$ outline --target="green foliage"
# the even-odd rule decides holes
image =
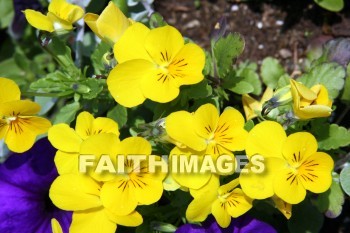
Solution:
[[[216,71],[218,75],[220,78],[224,78],[228,73],[231,70],[232,66],[233,59],[237,58],[243,51],[245,46],[245,42],[242,36],[238,33],[231,33],[224,37],[220,38],[213,46],[212,44],[213,53],[215,57],[215,63]]]
[[[263,81],[265,85],[273,89],[276,88],[281,77],[281,76],[285,74],[284,68],[281,65],[277,59],[269,57],[268,57],[263,60],[261,68],[261,76]]]
[[[105,54],[111,50],[110,46],[107,43],[101,42],[96,48],[93,53],[92,52],[91,59],[92,65],[94,69],[94,73],[97,74],[102,74],[106,73],[106,67],[104,61],[103,63],[103,58]]]
[[[321,228],[323,224],[323,216],[318,210],[315,206],[313,206],[307,198],[303,202],[297,205],[293,205],[292,216],[290,220],[288,222],[288,228],[290,232],[291,233],[318,233]]]
[[[315,4],[316,3],[323,8],[328,10],[330,11],[337,12],[342,10],[344,6],[344,0],[314,0]]]
[[[342,101],[349,105],[350,105],[350,65],[348,65],[347,68],[347,76],[345,82],[344,88],[341,98]]]
[[[339,175],[337,174],[333,177],[333,181],[331,186],[330,189],[325,192],[320,194],[318,197],[317,201],[317,205],[320,211],[324,213],[325,213],[326,216],[330,218],[334,218],[338,217],[341,213],[343,204],[344,204],[344,194],[340,186],[339,179]]]
[[[312,124],[312,130],[317,139],[318,143],[318,146],[320,150],[325,150],[338,149],[338,148],[350,145],[350,131],[343,127],[339,126],[336,124],[329,124],[322,121],[314,121]]]
[[[69,124],[73,121],[75,120],[77,112],[79,111],[81,107],[79,103],[80,102],[73,102],[62,107],[58,112],[53,121],[53,124],[65,123]]]
[[[167,25],[166,21],[164,20],[163,16],[162,16],[158,13],[153,13],[150,18],[150,22],[149,23],[151,28],[155,28]]]
[[[298,81],[302,82],[304,85],[310,88],[314,85],[321,84],[325,86],[329,93],[329,97],[334,100],[339,94],[340,90],[344,87],[344,79],[346,75],[345,71],[343,67],[336,63],[323,63],[313,67],[308,73],[306,73],[299,78]]]
[[[107,117],[108,117],[112,119],[118,123],[119,128],[122,128],[127,122],[128,117],[127,110],[124,106],[118,104],[109,111],[108,110]]]
[[[350,196],[350,166],[348,165],[344,168],[343,169],[340,174],[340,180],[341,186],[346,194]]]
[[[4,0],[0,0],[0,16],[1,14],[0,23],[0,29],[3,29],[9,26],[14,15],[13,6],[13,5],[12,1]]]

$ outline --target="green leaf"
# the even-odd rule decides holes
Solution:
[[[322,214],[318,211],[316,207],[312,205],[308,199],[305,199],[303,202],[297,205],[293,205],[293,211],[291,219],[288,222],[288,228],[290,232],[291,233],[318,233],[321,228],[323,224],[324,218]]]
[[[278,81],[276,89],[282,88],[288,85],[290,85],[290,79],[291,79],[289,75],[287,74],[285,74],[281,76]]]
[[[11,79],[15,81],[18,85],[22,85],[26,83],[25,76],[25,74],[16,63],[16,62],[14,58],[10,58],[5,60],[0,63],[0,77],[6,77]]]
[[[1,17],[0,18],[0,28],[3,29],[9,26],[14,15],[13,2],[13,1],[4,0],[0,0],[0,13]]]
[[[344,1],[342,0],[314,0],[314,2],[323,8],[330,11],[337,12],[342,10],[344,6]]]
[[[341,98],[341,100],[347,104],[349,104],[350,106],[350,63],[347,67],[347,78],[346,78],[344,87],[343,92]]]
[[[330,125],[325,123],[317,125],[319,126],[314,127],[314,133],[316,136],[318,143],[319,149],[324,150],[338,149],[338,148],[346,146],[350,144],[350,131],[343,127],[339,126],[336,124],[332,124]]]
[[[187,86],[183,86],[181,89],[181,96],[186,98],[186,102],[189,99],[194,99],[205,98],[211,95],[212,93],[212,88],[208,83],[206,79],[205,79],[200,82],[196,84]]]
[[[119,129],[123,127],[127,122],[127,117],[128,117],[127,113],[127,109],[123,106],[118,104],[118,105],[113,108],[107,113],[107,117],[112,119],[118,123]]]
[[[166,26],[167,24],[163,17],[163,16],[156,12],[157,13],[153,13],[150,18],[149,25],[150,23],[150,28],[155,28],[163,26]]]
[[[91,78],[89,78],[76,84],[77,86],[77,93],[82,94],[82,97],[85,99],[93,99],[97,97],[99,93],[103,90],[103,87],[102,82],[104,82],[104,80],[95,79]],[[80,93],[79,90],[79,86],[82,90]],[[84,91],[82,87],[86,87],[84,89]]]
[[[249,120],[245,123],[244,128],[244,129],[248,131],[249,132],[254,126],[255,125],[253,120]]]
[[[66,105],[61,108],[57,114],[53,122],[53,124],[65,123],[70,124],[75,118],[77,113],[80,109],[81,107],[79,103],[80,102],[74,102],[70,104],[68,104]]]
[[[235,93],[240,95],[250,93],[254,91],[254,88],[249,82],[245,81],[240,81],[238,82],[231,88],[229,90]]]
[[[212,71],[212,58],[209,52],[205,51],[206,58],[205,63],[204,70],[203,68],[203,73],[206,77],[206,75],[210,75],[213,76]]]
[[[58,96],[63,96],[68,94],[72,94],[74,92],[71,86],[72,82],[71,80],[67,78],[67,75],[66,75],[60,71],[56,71],[55,73],[51,73],[49,74],[44,78],[42,78],[30,84],[30,89],[42,92],[51,93],[58,93],[57,97]]]
[[[317,203],[318,206],[321,212],[324,212],[327,217],[330,218],[334,218],[338,217],[341,213],[342,209],[342,205],[344,204],[344,194],[340,186],[339,180],[339,176],[337,173],[335,177],[333,177],[333,181],[331,187],[326,192],[322,193],[318,196]]]
[[[280,64],[278,60],[274,58],[268,57],[264,59],[261,66],[261,76],[264,83],[269,87],[273,89],[276,88],[276,87],[281,76],[285,74],[285,72],[283,68]]]
[[[349,196],[350,196],[350,167],[349,165],[344,168],[343,169],[340,174],[340,180],[341,186],[346,194]]]
[[[106,68],[104,63],[103,62],[103,57],[106,53],[110,51],[111,48],[107,43],[101,42],[96,48],[94,52],[92,53],[91,58],[92,64],[94,68],[94,73],[97,74],[103,74],[106,72]]]
[[[251,93],[256,95],[260,95],[262,91],[261,80],[260,82],[259,76],[256,72],[255,70],[249,68],[246,68],[242,69],[237,72],[237,76],[241,77],[244,81],[248,83],[253,87],[253,91],[249,92],[245,92],[247,93]]]
[[[47,46],[47,51],[48,49],[55,59],[66,72],[69,73],[69,78],[75,80],[79,79],[80,77],[80,70],[76,67],[71,55],[71,49],[62,41],[57,37],[53,37],[50,42],[46,45],[43,47]]]
[[[317,65],[311,69],[308,73],[306,73],[296,81],[302,82],[305,85],[310,88],[317,84],[321,84],[325,86],[329,92],[329,96],[331,99],[335,99],[344,85],[344,79],[346,75],[344,68],[340,65],[336,63],[324,63]]]
[[[213,46],[213,50],[216,62],[217,71],[220,78],[224,78],[231,68],[233,64],[233,59],[237,58],[243,51],[245,46],[245,42],[242,36],[238,33],[231,33],[224,37],[220,38]]]

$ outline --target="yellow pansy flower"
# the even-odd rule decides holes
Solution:
[[[58,176],[54,181],[51,186],[49,195],[53,203],[58,207],[64,210],[73,211],[72,222],[69,231],[71,233],[93,232],[96,233],[113,233],[116,231],[117,225],[132,226],[137,226],[141,224],[143,220],[141,215],[138,212],[134,211],[126,215],[116,215],[103,205],[101,198],[101,183],[97,182],[90,177],[83,174],[66,174]]]
[[[284,201],[278,197],[274,195],[272,198],[272,199],[274,203],[276,208],[288,219],[290,219],[292,215],[292,206],[291,204]]]
[[[216,107],[211,104],[205,104],[198,108],[193,114],[186,111],[180,111],[172,113],[167,117],[165,123],[166,131],[170,138],[182,145],[196,151],[203,151],[205,155],[210,155],[215,159],[220,155],[231,155],[233,151],[240,151],[245,149],[245,141],[248,133],[244,128],[244,119],[241,113],[237,110],[231,107],[226,108],[220,116]]]
[[[114,45],[123,34],[126,29],[131,25],[131,22],[115,4],[111,1],[106,8],[102,11],[101,15],[91,13],[87,13],[84,17],[85,22],[90,28],[100,39],[104,40],[112,45]]]
[[[118,124],[111,119],[103,117],[99,117],[95,119],[90,113],[86,112],[81,112],[78,116],[76,120],[76,125],[75,130],[71,128],[68,124],[60,123],[62,124],[57,124],[51,127],[48,132],[48,138],[51,143],[58,151],[56,152],[55,161],[56,166],[59,173],[60,174],[70,173],[78,171],[78,159],[80,148],[81,143],[89,137],[96,134],[105,133],[113,133],[118,137],[119,135]]]
[[[273,89],[267,87],[260,101],[257,100],[253,98],[249,95],[247,94],[242,95],[242,102],[245,115],[247,121],[259,116],[262,110],[263,104],[271,98],[272,98],[273,94]]]
[[[262,199],[273,196],[275,194],[284,201],[291,204],[296,204],[301,202],[306,197],[306,190],[316,193],[321,193],[326,191],[330,186],[332,182],[331,172],[333,168],[334,163],[331,157],[327,154],[323,152],[317,152],[317,142],[312,134],[305,132],[299,132],[292,134],[287,137],[283,128],[280,124],[270,121],[265,121],[256,125],[249,133],[247,138],[246,151],[248,157],[257,154],[264,156],[265,169],[263,173],[254,173],[252,172],[240,174],[240,184],[244,192],[250,197],[256,199]],[[250,167],[249,163],[246,167]]]
[[[170,26],[164,26],[150,30],[141,23],[133,23],[124,33],[114,46],[114,54],[119,64],[111,71],[107,79],[108,88],[111,94],[117,102],[126,107],[134,107],[144,102],[146,98],[162,103],[168,102],[176,98],[179,94],[179,88],[183,85],[189,85],[198,83],[203,80],[203,76],[202,71],[204,67],[205,60],[205,56],[203,51],[200,47],[193,43],[184,44],[184,39],[178,30]]]
[[[329,117],[332,111],[331,105],[332,107],[332,102],[329,98],[327,89],[321,84],[315,85],[309,89],[302,84],[294,80],[291,80],[291,91],[293,99],[293,106],[294,114],[299,118],[304,120],[307,119],[322,117]]]
[[[229,227],[232,217],[236,218],[242,215],[252,208],[252,200],[243,193],[241,189],[236,187],[240,184],[239,183],[238,179],[233,180],[229,183],[218,187],[219,183],[213,179],[209,180],[209,184],[202,189],[196,190],[192,190],[191,195],[195,198],[190,204],[186,212],[186,215],[189,221],[204,221],[211,212],[219,225],[224,228]]]
[[[109,171],[101,172],[96,171],[96,166],[92,167],[87,173],[96,180],[103,182],[100,193],[102,204],[113,213],[117,215],[127,215],[133,212],[138,205],[149,205],[154,203],[161,198],[163,191],[163,180],[166,174],[161,172],[152,172],[150,169],[150,164],[148,159],[152,151],[151,144],[146,140],[140,137],[133,137],[127,138],[120,142],[116,136],[112,134],[99,134],[89,138],[82,143],[80,153],[82,155],[95,155],[97,159],[104,155],[109,155],[110,159],[117,164],[116,159],[116,155],[124,157],[124,164],[118,164],[118,167],[123,165],[123,171],[119,169],[115,174]],[[134,160],[128,157],[133,156],[144,159],[138,165]],[[162,162],[161,157],[156,157],[158,162]]]
[[[36,28],[40,30],[51,32],[59,32],[72,30],[73,28],[72,24],[78,20],[83,17],[84,13],[83,9],[77,5],[70,4],[64,0],[52,0],[48,7],[48,11],[47,15],[44,15],[40,12],[34,10],[28,9],[24,11],[25,16],[29,24]]]
[[[51,125],[50,121],[44,118],[35,116],[40,110],[40,105],[29,100],[20,100],[21,91],[15,82],[9,79],[4,78],[0,78],[0,139],[4,139],[5,142],[10,150],[19,153],[29,150],[33,145],[38,134],[46,133]]]

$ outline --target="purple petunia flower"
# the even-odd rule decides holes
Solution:
[[[186,224],[178,228],[175,233],[257,233],[255,232],[264,233],[278,233],[273,227],[266,223],[259,220],[253,218],[247,215],[240,216],[242,217],[232,219],[231,224],[226,228],[221,228],[217,223],[214,218],[215,217],[210,216],[204,223],[203,221],[203,226],[192,224]]]
[[[54,156],[56,151],[51,145],[47,138],[43,138],[37,142],[29,151],[21,154],[13,154],[2,164],[0,164],[0,233],[51,233],[51,219],[56,218],[61,225],[64,233],[68,233],[69,226],[71,222],[72,213],[61,210],[54,206],[49,198],[49,189],[52,182],[58,175],[54,162]]]

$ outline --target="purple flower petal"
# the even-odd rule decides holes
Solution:
[[[0,232],[13,233],[21,232],[22,233],[48,233],[52,232],[51,227],[51,219],[56,218],[60,223],[65,233],[68,233],[68,229],[71,222],[71,212],[61,210],[54,206],[49,198],[48,194],[51,184],[58,174],[54,164],[54,156],[56,151],[46,138],[40,140],[27,152],[20,154],[12,154],[0,167]]]
[[[226,228],[221,228],[216,222],[214,217],[210,216],[204,223],[203,221],[203,226],[196,225],[192,224],[186,224],[178,228],[175,233],[257,233],[255,232],[264,233],[278,233],[273,227],[266,223],[259,220],[253,218],[247,215],[244,215],[238,218],[232,219],[231,224]]]

